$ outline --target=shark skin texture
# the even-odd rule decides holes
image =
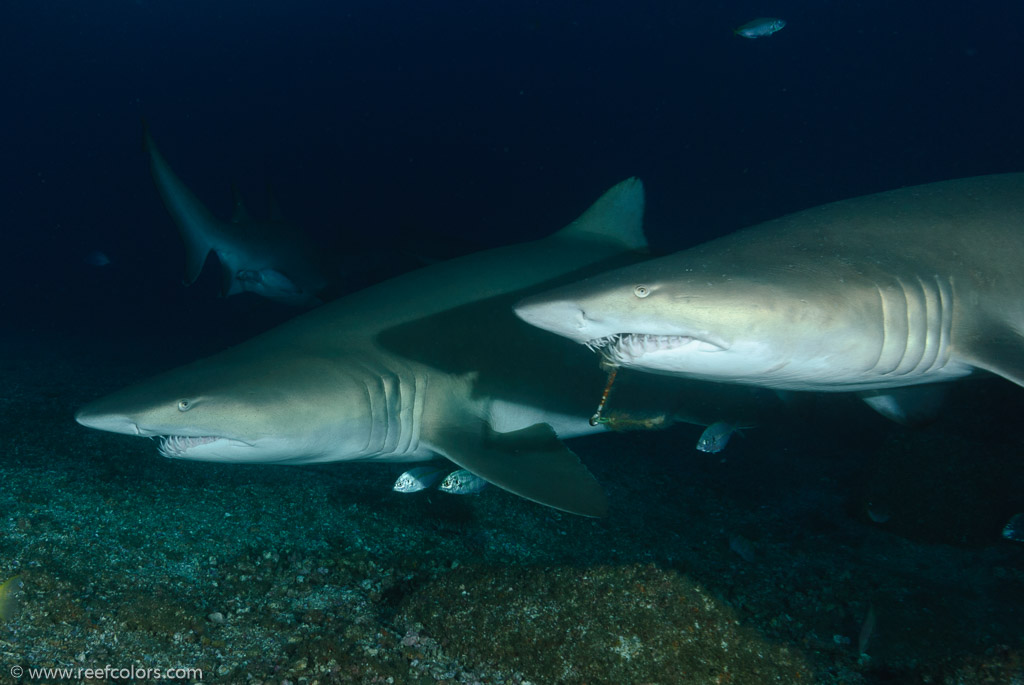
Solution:
[[[967,178],[916,186],[828,204],[770,221],[671,255],[614,270],[520,300],[515,307],[518,316],[530,324],[600,351],[607,364],[689,379],[752,385],[784,391],[857,392],[874,408],[894,420],[909,422],[929,412],[943,386],[930,385],[985,370],[1024,386],[1024,173]]]
[[[234,215],[230,221],[218,220],[172,170],[156,146],[147,128],[144,133],[144,145],[153,179],[163,202],[183,240],[186,252],[186,263],[183,284],[190,285],[198,278],[210,254],[215,253],[222,269],[222,297],[248,292],[291,306],[309,307],[321,304],[316,294],[327,285],[314,247],[303,231],[283,219],[275,208],[268,219],[262,221],[251,218],[236,191]]]

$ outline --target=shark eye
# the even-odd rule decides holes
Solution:
[[[645,285],[637,285],[634,289],[634,293],[636,297],[640,298],[644,298],[648,296],[652,291]]]
[[[183,412],[187,411],[191,408],[192,404],[191,400],[186,399],[182,399],[178,401],[177,407],[179,411]]]

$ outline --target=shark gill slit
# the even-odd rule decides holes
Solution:
[[[943,303],[942,284],[938,277],[934,275],[932,283],[917,277],[925,298],[925,332],[923,348],[919,366],[922,372],[926,372],[936,367],[942,347],[943,333]]]
[[[878,369],[884,356],[887,344],[887,339],[889,314],[885,294],[881,286],[876,284],[876,291],[879,299],[879,303],[881,318],[881,338],[875,358],[868,368],[871,369]]]
[[[914,319],[909,320],[908,335],[908,347],[913,341],[916,354],[913,365],[900,370],[902,375],[924,375],[944,367],[948,360],[949,346],[949,334],[951,322],[951,285],[936,275],[929,279],[924,279],[917,275],[915,293],[917,300],[912,302],[908,296],[908,303],[915,305],[919,315]]]
[[[879,295],[882,303],[883,317],[882,345],[875,367],[882,375],[891,376],[925,375],[930,371],[942,368],[948,360],[949,350],[949,335],[951,324],[951,285],[936,276],[927,280],[916,275],[914,284],[910,286],[898,279],[899,290],[895,297],[886,297],[886,291],[879,287]],[[898,352],[899,358],[886,363],[886,357],[894,357]]]
[[[364,390],[366,394],[369,413],[371,420],[371,429],[367,432],[366,439],[366,444],[363,449],[364,454],[371,454],[373,450],[374,438],[374,431],[372,427],[375,423],[375,411],[374,394],[370,384],[373,380],[372,375],[369,379],[363,382]]]
[[[927,305],[928,296],[927,289],[919,278],[915,278],[914,283],[909,285],[898,278],[899,285],[902,291],[905,304],[906,319],[905,338],[901,359],[893,370],[893,374],[905,376],[919,372],[927,343],[929,324]]]
[[[954,280],[952,276],[947,279],[943,279],[936,275],[936,279],[940,300],[941,322],[940,320],[939,351],[937,355],[937,363],[940,368],[945,367],[949,360],[952,353],[952,335],[954,300]]]
[[[355,362],[358,368],[365,373],[366,378],[356,378],[361,383],[365,393],[369,412],[371,429],[367,434],[366,444],[363,449],[363,455],[369,455],[373,454],[374,440],[374,431],[372,427],[376,424],[376,414],[374,400],[374,394],[370,386],[375,380],[379,381],[379,377],[375,374],[364,364],[359,362]]]
[[[402,430],[400,414],[401,408],[401,378],[392,371],[381,372],[380,378],[384,400],[385,417],[384,421],[385,431],[382,439],[380,453],[393,453],[396,449],[397,444],[401,439]],[[398,421],[392,421],[393,416]]]
[[[392,454],[409,454],[417,450],[418,444],[416,428],[419,424],[423,408],[423,381],[412,368],[405,366],[388,370],[387,375],[391,382],[390,386],[394,393],[394,400],[389,402],[389,408],[393,412],[389,417],[389,427],[393,427],[386,443],[387,451]]]
[[[418,437],[417,426],[421,425],[422,415],[424,407],[424,397],[426,393],[426,376],[422,377],[410,369],[407,375],[411,382],[399,384],[403,395],[401,406],[403,410],[399,417],[403,438],[397,451],[403,454],[409,454],[418,450]]]
[[[913,347],[914,319],[913,312],[916,302],[901,279],[896,278],[895,283],[887,287],[880,285],[876,286],[881,304],[881,342],[878,355],[871,368],[881,376],[904,376],[915,368],[919,360],[915,359],[911,347]]]
[[[374,368],[366,363],[360,363],[359,367],[366,375],[363,383],[370,401],[371,426],[383,426],[383,432],[372,428],[364,455],[369,456],[392,454],[407,454],[417,450],[415,428],[423,412],[423,403],[419,380],[411,369]],[[379,389],[380,398],[376,403],[373,388]],[[407,375],[411,380],[411,384],[404,381]],[[411,407],[412,411],[407,411],[405,407]]]

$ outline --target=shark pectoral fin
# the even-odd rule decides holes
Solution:
[[[473,426],[437,426],[431,435],[424,436],[431,448],[467,470],[508,491],[541,504],[571,513],[599,518],[607,514],[607,499],[599,483],[574,453],[558,440],[553,429],[546,422],[508,433],[496,433],[483,421]]]
[[[937,418],[946,394],[946,386],[939,384],[909,386],[873,391],[863,391],[858,394],[871,408],[887,418],[903,425],[918,426],[932,422]]]
[[[1024,335],[1004,324],[986,325],[989,335],[968,341],[962,355],[971,365],[1003,377],[1019,385],[1024,387]]]

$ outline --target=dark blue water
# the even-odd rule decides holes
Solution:
[[[199,284],[202,294],[185,294],[180,286],[181,247],[149,177],[139,141],[143,116],[173,167],[213,210],[227,217],[235,182],[258,210],[270,182],[287,214],[331,250],[387,244],[411,232],[491,246],[537,236],[561,226],[617,179],[639,174],[649,186],[649,230],[655,247],[671,251],[773,216],[824,202],[919,182],[1024,169],[1024,129],[1020,125],[1024,5],[931,3],[927,12],[891,3],[445,2],[141,2],[8,2],[0,31],[3,152],[5,326],[136,328],[141,319],[202,308],[216,292],[216,279]],[[730,29],[765,14],[784,17],[789,26],[770,38],[746,41]],[[113,262],[101,270],[83,262],[97,248]]]

